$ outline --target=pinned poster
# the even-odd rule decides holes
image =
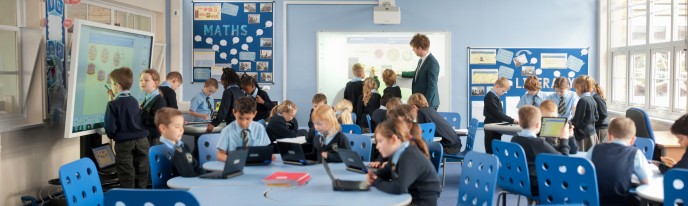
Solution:
[[[194,58],[193,63],[194,61],[194,67],[210,67],[214,66],[215,62],[215,52],[211,50],[203,49],[198,49],[194,50]]]
[[[194,6],[194,20],[221,20],[221,12],[222,8],[220,3],[196,3]]]
[[[496,64],[496,50],[494,49],[471,49],[470,52],[470,64],[483,64],[492,65]]]
[[[239,52],[239,60],[246,61],[255,61],[256,57],[256,52]]]
[[[575,57],[576,56],[569,55],[567,61],[566,67],[576,72],[579,72],[581,68],[584,64],[584,61],[579,58]]]
[[[476,69],[471,71],[472,80],[471,84],[493,84],[498,78],[498,69]]]
[[[567,54],[565,53],[542,53],[541,56],[541,68],[544,69],[563,69],[567,68]]]
[[[509,67],[504,66],[500,66],[498,73],[498,77],[505,77],[509,79],[512,79],[514,74],[514,69],[513,69]]]
[[[222,3],[222,8],[221,12],[224,14],[232,16],[237,16],[239,10],[239,6],[229,3]]]
[[[497,52],[497,61],[498,61],[505,64],[511,64],[512,59],[514,54],[514,52],[504,49],[499,48]]]

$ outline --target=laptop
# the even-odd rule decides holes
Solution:
[[[327,173],[332,181],[333,189],[335,191],[368,191],[370,188],[366,181],[360,181],[340,180],[335,178],[329,166],[326,161],[323,160],[323,165]]]
[[[562,130],[567,124],[568,119],[564,117],[543,117],[542,120],[541,127],[539,135],[540,137],[555,138],[559,138]]]
[[[114,173],[116,168],[112,166],[115,165],[115,155],[109,143],[107,143],[100,146],[91,149],[93,153],[95,159],[98,166],[98,170],[102,173]]]
[[[253,146],[248,148],[248,154],[246,162],[247,167],[248,166],[265,165],[270,165],[272,161],[272,155],[273,147],[271,146]]]
[[[243,169],[246,163],[247,158],[248,150],[244,149],[237,149],[239,150],[229,151],[227,157],[223,171],[217,171],[200,175],[199,178],[214,179],[225,179],[238,176],[243,174]]]
[[[303,149],[310,149],[306,151],[312,151],[312,144],[301,144],[285,142],[279,142],[278,140],[277,145],[279,150],[283,161],[285,164],[302,165],[307,165],[318,164],[314,154],[309,155],[309,159]]]
[[[347,168],[345,168],[349,171],[366,174],[371,168],[367,168],[363,162],[360,156],[357,152],[350,150],[345,149],[341,149],[337,151]]]
[[[215,107],[213,111],[212,112],[210,120],[211,118],[211,120],[216,118],[217,114],[219,110],[222,99],[214,99],[213,103]]]

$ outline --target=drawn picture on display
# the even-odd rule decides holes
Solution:
[[[261,57],[259,58],[264,59],[272,59],[272,50],[261,50]]]
[[[244,12],[256,12],[256,4],[254,3],[244,3]]]
[[[257,64],[257,70],[260,71],[267,71],[268,69],[268,62],[264,61],[259,61],[255,63]]]
[[[471,95],[474,96],[484,96],[485,94],[485,87],[481,86],[475,86],[471,87]]]
[[[251,69],[251,62],[240,62],[240,71],[250,71]]]

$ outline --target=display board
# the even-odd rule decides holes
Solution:
[[[65,137],[75,137],[95,133],[96,129],[103,127],[104,115],[108,101],[106,85],[108,81],[109,73],[116,68],[127,67],[132,68],[133,82],[131,89],[131,95],[141,102],[146,94],[140,88],[138,83],[139,75],[143,70],[150,68],[153,42],[153,34],[125,28],[81,20],[77,20],[75,24],[72,44],[70,72],[69,74]]]
[[[205,74],[195,69],[205,70],[211,67],[211,75],[206,78],[212,77],[217,79],[221,76],[223,67],[231,67],[240,74],[245,73],[255,77],[259,83],[274,83],[273,73],[274,69],[273,58],[273,15],[274,1],[261,1],[242,2],[232,1],[230,2],[194,2],[193,35],[193,74]],[[203,82],[206,80],[194,78],[194,82]]]
[[[517,120],[518,112],[516,106],[521,96],[527,92],[523,85],[528,76],[537,76],[541,83],[543,92],[554,92],[552,86],[556,77],[568,77],[570,84],[578,75],[588,75],[588,58],[589,48],[468,48],[468,74],[469,78],[468,87],[468,98],[469,102],[468,106],[469,118],[475,118],[479,120],[481,126],[484,119],[483,112],[485,94],[490,91],[498,77],[506,76],[510,81],[512,88],[500,98],[506,114]]]
[[[370,68],[374,67],[380,82],[379,93],[383,96],[383,91],[386,86],[383,81],[382,74],[385,69],[392,69],[398,74],[403,71],[412,71],[416,69],[419,57],[414,54],[409,43],[412,37],[417,33],[425,34],[430,40],[430,52],[437,60],[440,67],[438,78],[438,87],[440,99],[440,106],[439,111],[450,111],[451,100],[450,49],[450,33],[446,32],[317,32],[318,41],[317,86],[317,91],[324,94],[328,97],[328,104],[334,105],[343,98],[345,86],[353,77],[352,66],[357,63],[363,64],[365,69],[365,77],[369,76]],[[397,77],[397,84],[402,90],[402,101],[405,102],[411,94],[412,79]]]

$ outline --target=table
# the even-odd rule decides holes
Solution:
[[[366,136],[370,136],[371,138],[372,144],[376,144],[375,136],[374,138],[375,133],[363,133],[362,135]],[[442,139],[442,137],[434,137],[433,140],[433,142],[440,142]]]
[[[636,190],[637,195],[644,199],[649,200],[654,202],[658,202],[662,203],[664,199],[663,182],[663,177],[659,177],[654,179],[653,179],[649,184],[643,185],[637,187]]]
[[[501,123],[490,123],[488,124],[484,124],[484,130],[487,131],[493,131],[506,135],[515,135],[523,129],[517,124]]]
[[[208,124],[200,124],[196,123],[194,124],[185,124],[184,127],[184,134],[187,135],[194,136],[196,137],[206,133],[206,129]],[[219,133],[225,127],[225,123],[222,123],[213,129],[211,133]]]
[[[195,187],[188,190],[199,202],[202,206],[219,205],[229,205],[230,203],[233,205],[276,205],[280,203],[277,201],[265,198],[265,194],[272,188],[265,186],[211,186],[207,187]]]
[[[670,157],[677,161],[679,161],[682,157],[685,151],[685,148],[681,147],[679,143],[678,144],[678,139],[669,131],[655,131],[654,133],[656,144],[661,145],[662,145],[664,149],[664,153],[665,153],[667,157]]]
[[[454,130],[457,135],[462,136],[467,136],[468,134],[468,129],[456,129]]]

